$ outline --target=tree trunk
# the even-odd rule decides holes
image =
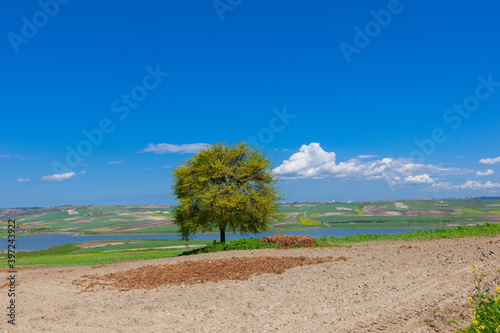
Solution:
[[[221,226],[220,231],[220,241],[221,243],[225,243],[225,228],[222,228]]]

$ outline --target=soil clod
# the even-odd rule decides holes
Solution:
[[[276,235],[264,238],[259,241],[264,242],[277,244],[281,244],[281,247],[285,248],[289,248],[296,245],[300,244],[304,247],[312,247],[316,244],[316,240],[311,236],[297,235],[292,235],[276,234]]]

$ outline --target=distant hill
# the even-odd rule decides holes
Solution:
[[[297,231],[312,228],[436,228],[487,223],[500,223],[500,197],[477,197],[479,198],[398,200],[354,202],[293,202],[280,204],[279,209],[285,219],[270,221],[270,231]],[[109,206],[87,205],[67,205],[49,208],[29,207],[20,208],[0,209],[0,222],[5,225],[0,229],[0,237],[7,237],[6,223],[10,219],[16,219],[16,232],[26,234],[58,234],[62,233],[80,235],[159,234],[180,232],[174,221],[172,206],[162,205],[119,205]]]

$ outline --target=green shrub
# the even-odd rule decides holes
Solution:
[[[205,247],[188,251],[186,251],[181,255],[189,255],[203,253],[219,252],[223,251],[238,250],[261,249],[268,248],[276,248],[280,245],[269,243],[259,242],[259,239],[251,238],[249,239],[241,239],[223,243],[214,240],[212,245]]]
[[[473,277],[471,281],[475,283],[475,293],[473,297],[467,297],[472,303],[475,308],[475,313],[473,321],[469,327],[459,330],[458,332],[466,333],[473,332],[500,332],[500,286],[496,287],[496,291],[492,294],[489,290],[485,290],[482,284],[484,273],[483,271],[478,275],[476,266],[471,266],[473,270]]]

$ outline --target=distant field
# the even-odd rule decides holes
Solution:
[[[487,222],[500,223],[500,200],[456,199],[444,199],[430,200],[408,200],[322,204],[289,204],[281,207],[282,212],[286,214],[285,220],[292,226],[300,226],[304,227],[311,226],[312,222],[319,222],[315,227],[352,228],[434,228],[450,226],[481,224]]]
[[[0,218],[5,225],[8,219],[16,218],[18,230],[21,234],[43,234],[66,233],[86,235],[160,233],[175,233],[179,229],[173,222],[169,206],[155,206],[151,205],[139,206],[117,205],[119,206],[68,206],[39,209],[0,209]],[[4,237],[6,231],[2,230]]]
[[[431,228],[464,225],[470,225],[487,222],[500,223],[500,200],[458,199],[423,199],[421,200],[409,200],[341,203],[294,203],[280,205],[280,211],[284,217],[282,221],[270,221],[271,231],[296,231],[311,228]],[[17,219],[18,235],[68,233],[76,235],[115,235],[169,233],[177,233],[178,229],[173,220],[171,206],[151,205],[119,205],[115,206],[64,206],[48,208],[0,209],[0,225],[7,226],[7,219]],[[0,231],[0,237],[6,237],[6,231],[4,226]]]

